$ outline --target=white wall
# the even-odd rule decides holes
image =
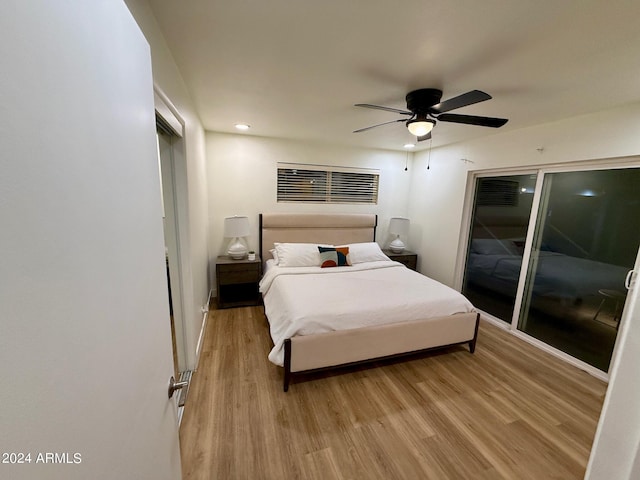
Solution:
[[[405,216],[408,210],[408,194],[411,172],[411,160],[408,171],[404,171],[407,156],[405,152],[395,152],[379,150],[370,150],[242,135],[207,132],[206,141],[209,181],[211,259],[214,263],[216,255],[223,255],[229,241],[223,238],[223,218],[234,215],[248,215],[253,233],[247,242],[252,249],[258,250],[258,214],[265,212],[313,212],[374,213],[378,215],[377,242],[386,247],[389,218],[396,216]],[[379,190],[379,201],[377,205],[331,205],[280,203],[276,202],[277,162],[283,162],[373,168],[380,169]]]
[[[203,317],[201,309],[207,302],[210,288],[208,278],[208,192],[205,150],[205,137],[203,128],[193,103],[160,29],[146,0],[126,0],[125,2],[144,34],[151,47],[152,63],[154,83],[168,98],[175,107],[179,115],[185,122],[185,162],[175,175],[185,174],[188,187],[188,220],[190,225],[187,244],[181,244],[181,249],[190,258],[190,262],[183,266],[182,274],[185,286],[184,297],[184,305],[187,366],[191,369],[195,366],[197,344],[201,329]]]
[[[420,255],[420,271],[448,285],[454,286],[455,267],[459,242],[466,184],[468,171],[519,166],[528,166],[640,155],[640,136],[638,126],[640,107],[639,103],[594,114],[577,117],[539,126],[492,135],[481,139],[436,149],[431,152],[430,170],[426,169],[428,152],[416,152],[409,201],[409,217],[412,223],[411,242]],[[482,128],[478,127],[455,126],[453,128]]]
[[[640,132],[639,127],[640,107],[639,103],[602,112],[492,136],[435,150],[431,154],[431,169],[427,170],[427,152],[416,154],[411,185],[409,215],[412,222],[412,240],[419,253],[422,272],[450,285],[454,285],[456,260],[461,233],[461,224],[468,171],[518,166],[528,166],[634,156],[640,155]],[[633,460],[638,454],[638,441],[640,434],[637,412],[638,408],[637,367],[640,363],[640,321],[636,307],[620,337],[616,353],[617,363],[608,388],[604,415],[594,442],[596,449],[590,465],[590,479],[630,479]],[[638,302],[639,288],[628,299],[629,308]],[[467,159],[474,163],[466,163],[460,159]]]

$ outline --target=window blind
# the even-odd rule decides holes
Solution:
[[[351,169],[344,167],[334,167],[311,165],[278,164],[277,187],[277,202],[329,203],[366,204],[376,204],[378,196],[379,171],[370,169]]]

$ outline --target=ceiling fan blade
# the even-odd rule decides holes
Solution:
[[[408,120],[406,119],[396,119],[398,120],[394,120],[378,124],[363,128],[353,131],[353,133],[357,133],[365,131],[384,125],[392,123],[402,122],[406,122]]]
[[[471,91],[444,101],[431,107],[430,110],[437,114],[446,112],[463,107],[488,100],[492,98],[489,94],[478,90]]]
[[[355,104],[354,106],[373,109],[382,110],[405,115],[413,115],[413,113],[405,110],[402,110],[390,107],[381,106],[369,104]]]
[[[436,117],[440,121],[473,125],[486,127],[499,128],[508,122],[508,119],[491,117],[478,116],[454,114],[443,114]]]
[[[417,137],[418,142],[426,140],[431,139],[431,132],[428,133],[422,136]]]

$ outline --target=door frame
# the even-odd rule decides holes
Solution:
[[[170,175],[173,188],[173,198],[175,217],[175,247],[168,246],[169,267],[171,274],[171,287],[174,312],[174,319],[177,349],[178,371],[183,372],[193,370],[195,366],[195,356],[189,347],[188,339],[190,335],[188,318],[193,318],[191,303],[185,300],[193,297],[191,283],[187,280],[191,277],[190,258],[190,233],[187,172],[186,167],[185,138],[185,122],[173,104],[160,88],[154,83],[154,100],[156,117],[160,117],[163,122],[163,126],[171,135],[171,172],[161,173]],[[173,295],[174,290],[178,295]]]

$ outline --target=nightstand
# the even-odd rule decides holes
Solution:
[[[392,260],[404,264],[408,268],[417,271],[417,255],[416,253],[405,250],[401,253],[395,253],[387,249],[383,249],[384,254],[388,256]]]
[[[258,255],[255,260],[241,259],[243,260],[234,260],[227,256],[218,256],[216,262],[216,283],[218,308],[223,308],[258,305],[261,303],[261,299],[258,285],[261,275],[261,261]]]

